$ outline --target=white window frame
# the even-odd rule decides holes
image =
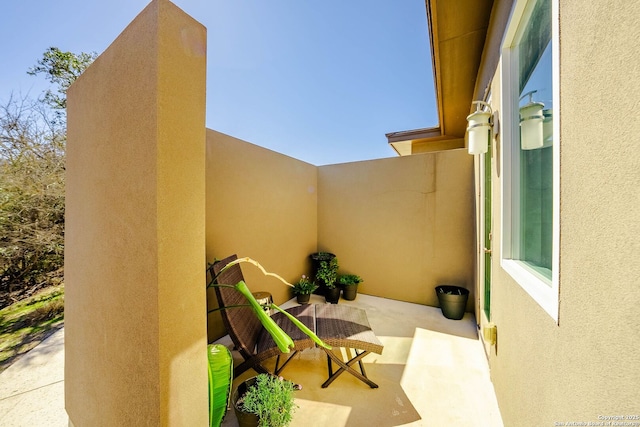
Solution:
[[[514,258],[520,245],[517,241],[518,233],[512,233],[518,227],[519,217],[518,212],[513,211],[514,201],[519,199],[519,150],[514,148],[514,141],[519,141],[519,124],[518,105],[513,101],[519,98],[512,93],[516,88],[516,78],[515,61],[511,49],[519,25],[526,13],[536,0],[518,0],[514,6],[508,27],[503,41],[501,66],[500,70],[502,90],[502,151],[503,178],[501,182],[501,227],[502,231],[500,261],[502,268],[559,324],[559,317],[560,201],[560,110],[559,43],[559,0],[552,0],[552,71],[554,116],[553,121],[553,206],[552,269],[551,280],[537,272],[524,262]]]

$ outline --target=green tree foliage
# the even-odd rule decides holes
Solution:
[[[51,47],[28,73],[33,74],[44,73],[55,86],[56,93],[47,89],[43,98],[38,100],[12,97],[0,107],[0,308],[45,286],[59,283],[62,277],[64,245],[64,153],[66,138],[65,115],[66,91],[71,84],[91,62],[96,54],[74,54]]]
[[[98,55],[95,53],[85,53],[75,54],[71,52],[64,52],[56,47],[50,47],[37,62],[37,65],[29,69],[27,73],[31,75],[43,74],[56,88],[55,93],[50,89],[45,91],[43,101],[53,109],[62,110],[66,109],[66,91],[70,86],[95,59]]]
[[[8,103],[0,108],[0,139],[1,143],[0,176],[0,307],[51,283],[61,272],[63,261],[64,215],[64,129],[52,125],[40,103],[11,99]]]

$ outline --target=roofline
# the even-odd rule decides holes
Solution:
[[[410,139],[420,139],[436,137],[443,135],[440,128],[441,127],[437,126],[430,128],[424,128],[412,130],[393,132],[385,134],[387,138],[389,143],[395,142],[406,141]]]
[[[436,127],[394,132],[386,134],[389,143],[399,155],[414,154],[413,145],[424,145],[430,141],[455,140],[463,146],[466,126],[466,118],[471,108],[471,102],[478,91],[483,89],[487,94],[487,88],[478,88],[478,75],[485,62],[487,30],[492,20],[492,12],[495,7],[502,12],[506,9],[510,10],[513,0],[460,0],[450,3],[446,0],[425,0],[426,15],[428,26],[438,123]],[[466,9],[473,7],[478,13],[471,15],[457,13],[459,9]],[[492,46],[495,47],[495,35],[491,34]],[[486,71],[480,84],[487,82]],[[495,61],[492,55],[490,63]]]

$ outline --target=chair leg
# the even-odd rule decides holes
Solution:
[[[279,366],[280,355],[277,355],[275,368],[274,369],[274,373],[275,375],[279,375],[282,371],[298,352],[298,350],[295,350],[291,355],[287,357],[287,359],[283,364],[283,365],[279,367],[278,364]]]
[[[366,377],[367,377],[362,359],[359,359],[358,362],[360,369],[361,373]],[[354,350],[357,356],[358,356],[361,354],[356,350]]]
[[[330,350],[323,348],[323,349],[329,358],[329,366],[331,366],[331,361],[335,362],[340,368],[334,373],[330,372],[329,377],[321,387],[324,388],[328,387],[339,375],[346,371],[353,375],[357,378],[364,382],[372,388],[378,388],[378,385],[369,379],[365,375],[358,372],[350,366],[357,362],[361,364],[361,359],[366,356],[369,352],[364,350],[361,354],[356,352],[356,356],[351,359],[346,363],[339,358]]]
[[[234,368],[234,378],[235,378],[249,369],[253,369],[259,374],[263,373],[268,374],[272,372],[261,365],[260,361],[253,358],[249,358],[248,360],[245,360]],[[279,375],[288,364],[294,357],[298,352],[298,350],[294,350],[286,359],[280,367],[280,355],[276,355],[276,363],[273,371],[273,375]]]

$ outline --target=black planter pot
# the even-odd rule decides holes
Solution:
[[[359,285],[356,284],[352,285],[346,285],[343,287],[342,296],[345,300],[349,300],[350,301],[355,300],[355,299],[357,295],[357,290],[358,286]]]
[[[243,382],[238,385],[237,389],[233,392],[232,397],[232,403],[238,422],[239,427],[257,427],[259,424],[259,419],[257,415],[252,413],[248,413],[238,409],[237,400],[244,395],[249,387],[254,384],[256,380],[255,377],[252,377]]]
[[[441,310],[444,316],[449,319],[458,320],[463,319],[465,311],[469,294],[469,290],[458,286],[446,285],[442,285],[435,288]]]
[[[339,302],[341,289],[337,287],[333,287],[335,288],[327,288],[325,291],[325,297],[326,301],[333,304],[337,304]]]
[[[297,298],[297,303],[300,304],[308,304],[310,299],[310,294],[299,294],[295,297]]]

